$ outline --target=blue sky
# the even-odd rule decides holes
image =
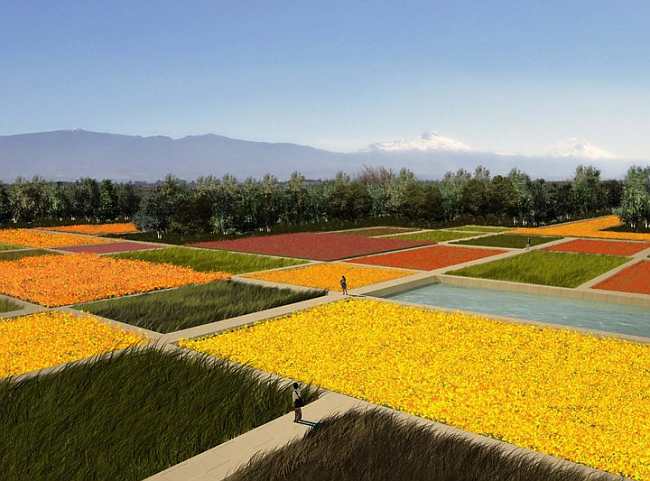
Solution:
[[[358,150],[373,142],[417,138],[424,130],[436,130],[479,149],[539,153],[570,137],[579,137],[622,157],[650,159],[650,1],[455,1],[417,2],[380,1],[228,2],[15,1],[0,0],[0,135],[70,128],[129,134],[183,136],[210,132],[242,139],[293,142],[342,151]]]

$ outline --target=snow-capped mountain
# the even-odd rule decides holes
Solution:
[[[393,152],[408,151],[424,151],[437,150],[460,151],[464,151],[468,152],[474,150],[469,146],[451,138],[435,132],[426,132],[418,139],[413,141],[405,140],[398,140],[371,144],[364,152],[373,151]]]
[[[587,142],[586,140],[577,138],[572,138],[558,144],[556,148],[549,153],[552,157],[578,157],[588,159],[614,159],[616,156]]]
[[[268,171],[281,179],[287,179],[295,170],[312,179],[332,178],[339,170],[353,175],[365,166],[381,166],[397,171],[406,167],[425,179],[440,179],[448,171],[455,171],[461,168],[472,171],[479,165],[486,167],[495,175],[505,175],[515,166],[533,177],[557,180],[570,178],[578,165],[587,163],[601,169],[603,178],[621,178],[630,165],[646,165],[650,159],[628,159],[616,157],[583,141],[572,139],[549,155],[525,155],[506,151],[494,152],[473,149],[462,143],[436,133],[422,135],[420,140],[379,143],[363,151],[345,153],[328,151],[297,144],[246,141],[212,134],[187,136],[179,139],[161,136],[147,137],[72,130],[0,136],[0,179],[11,183],[19,176],[29,177],[39,175],[47,179],[72,181],[82,177],[107,178],[122,181],[155,181],[170,173],[187,180],[207,175],[221,176],[228,173],[243,179],[249,176],[259,178]]]

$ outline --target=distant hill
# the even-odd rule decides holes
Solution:
[[[440,139],[425,139],[428,143],[425,149],[419,144],[412,148],[407,144],[378,144],[364,151],[349,153],[333,152],[295,144],[246,141],[210,134],[174,139],[162,136],[146,137],[93,132],[82,130],[58,130],[56,131],[0,136],[0,179],[11,182],[19,175],[29,177],[40,175],[49,180],[74,180],[80,177],[109,178],[120,181],[156,181],[169,172],[188,181],[204,175],[221,176],[228,172],[242,179],[248,176],[260,177],[268,172],[284,180],[295,170],[312,179],[331,178],[337,171],[356,172],[364,165],[383,166],[397,170],[403,167],[409,168],[422,178],[440,178],[446,171],[461,168],[472,170],[478,165],[484,165],[495,174],[505,174],[514,166],[533,176],[554,180],[570,177],[576,166],[582,163],[595,165],[602,169],[604,177],[622,177],[628,166],[635,162],[618,159],[595,159],[551,156],[539,157],[473,151],[461,144],[459,148],[448,140],[439,148],[429,148],[434,140],[440,145]]]

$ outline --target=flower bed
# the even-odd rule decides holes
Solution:
[[[624,269],[618,273],[599,283],[592,287],[595,289],[608,290],[635,293],[650,295],[650,261],[643,261]]]
[[[501,439],[516,445],[641,480],[650,480],[650,466],[647,448],[650,444],[650,404],[646,399],[650,384],[650,346],[608,338],[599,338],[574,331],[501,322],[480,317],[401,306],[393,303],[354,299],[320,306],[269,322],[207,338],[180,342],[183,346],[287,377],[315,383],[324,388],[442,422],[473,432]]]
[[[638,242],[612,241],[588,240],[575,240],[544,248],[545,250],[563,252],[574,252],[596,254],[614,255],[621,256],[631,256],[643,250],[650,248],[650,243]]]
[[[297,233],[247,238],[228,241],[205,242],[191,245],[197,247],[237,251],[326,261],[335,260],[380,252],[403,249],[435,243],[428,241],[406,241],[387,238],[369,238],[336,234]]]
[[[430,247],[382,255],[364,257],[348,261],[354,263],[393,267],[423,270],[432,270],[508,252],[504,250],[472,248],[453,246],[441,246]]]
[[[296,285],[341,291],[341,287],[339,282],[342,275],[346,276],[347,286],[349,290],[407,276],[415,273],[411,271],[354,266],[344,263],[330,263],[326,264],[319,264],[296,268],[250,274],[245,277]]]
[[[93,254],[73,254],[69,255],[45,256],[24,258],[16,261],[0,261],[0,293],[50,307],[59,306],[117,296],[179,286],[194,283],[200,283],[229,278],[229,274],[219,272],[201,273],[189,269],[167,264],[156,264],[132,260],[103,257]]]
[[[55,227],[50,227],[42,228],[45,230],[51,231],[75,233],[93,235],[117,234],[130,233],[136,233],[140,231],[131,223],[114,223],[112,224],[102,224],[94,225],[90,224],[86,225],[75,225]]]
[[[2,229],[0,232],[0,243],[26,247],[49,248],[78,245],[97,244],[117,242],[117,239],[112,239],[97,237],[70,235],[58,233],[54,233],[25,229]]]
[[[399,234],[417,231],[422,229],[413,228],[391,227],[373,227],[369,228],[364,228],[346,231],[334,232],[338,234],[357,236],[369,237],[390,235],[395,234]]]
[[[604,217],[540,228],[526,228],[509,231],[513,234],[527,234],[548,236],[581,237],[611,239],[646,241],[650,241],[650,234],[607,231],[603,230],[620,225],[622,221],[616,216],[607,216]]]
[[[117,242],[109,244],[104,244],[80,246],[62,247],[57,250],[78,253],[86,253],[107,254],[156,249],[160,249],[164,247],[159,244],[149,244],[134,242]]]
[[[106,352],[136,345],[145,342],[145,335],[126,332],[118,326],[112,326],[87,315],[78,315],[56,311],[49,311],[16,318],[0,321],[0,379],[81,359]]]

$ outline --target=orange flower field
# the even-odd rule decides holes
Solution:
[[[41,248],[50,248],[79,245],[106,243],[117,242],[117,239],[113,239],[97,237],[87,237],[54,233],[25,229],[2,229],[0,232],[0,243],[17,246]]]
[[[547,227],[539,228],[523,228],[510,231],[511,234],[517,234],[572,237],[581,237],[646,241],[650,241],[650,234],[609,231],[602,230],[622,224],[620,220],[617,216],[613,215],[599,218]]]
[[[94,254],[73,254],[56,256],[44,256],[24,258],[14,261],[0,261],[0,293],[49,307],[53,307],[130,294],[180,286],[195,283],[202,283],[230,278],[230,274],[219,272],[197,272],[191,269],[167,264],[158,264],[135,260],[104,257]]]
[[[353,289],[415,274],[415,272],[404,270],[364,267],[341,263],[329,263],[327,264],[319,264],[302,267],[250,274],[245,277],[295,285],[342,291],[339,282],[342,275],[346,277],[348,289]]]
[[[131,223],[112,223],[114,224],[84,225],[75,225],[55,227],[48,227],[43,229],[50,231],[65,232],[94,235],[115,234],[136,233],[140,231]]]
[[[0,320],[0,378],[16,375],[61,364],[118,349],[122,349],[146,342],[145,335],[126,332],[118,326],[113,326],[97,320],[90,315],[77,316],[73,314],[56,311],[50,311],[6,320]]]

